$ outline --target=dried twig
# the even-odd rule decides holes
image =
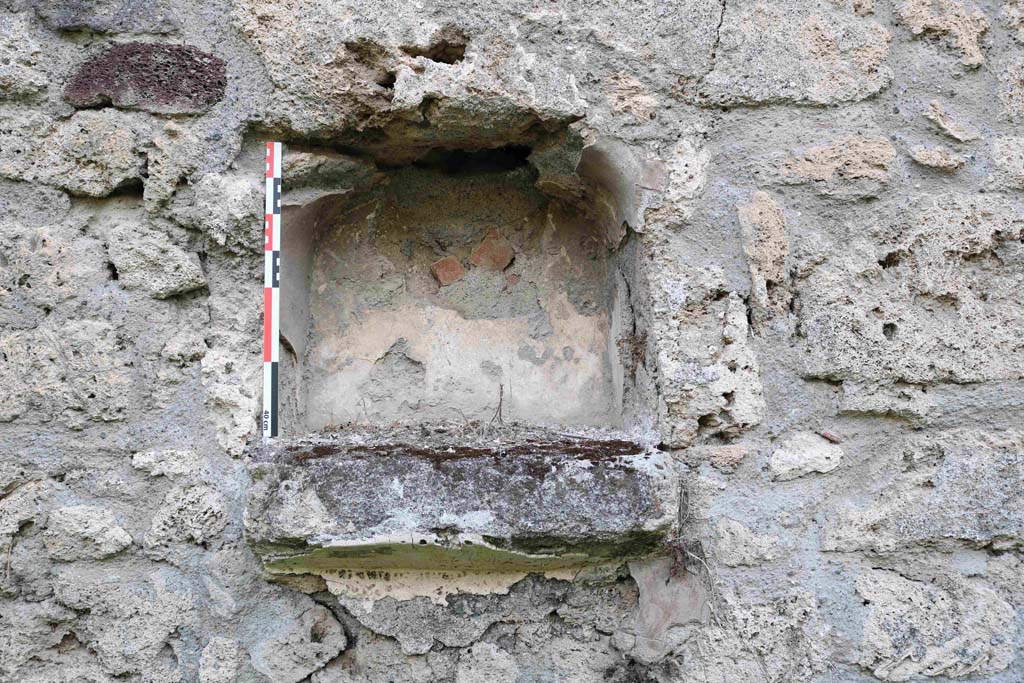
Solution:
[[[499,399],[497,407],[493,416],[490,421],[492,424],[497,420],[499,424],[503,424],[503,420],[502,411],[503,403],[504,385],[499,383]]]

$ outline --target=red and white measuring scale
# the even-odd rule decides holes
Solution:
[[[281,243],[281,170],[282,146],[280,142],[267,142],[266,171],[265,224],[264,327],[263,347],[264,351],[264,380],[262,422],[263,443],[278,435],[279,338],[280,330],[280,265]]]

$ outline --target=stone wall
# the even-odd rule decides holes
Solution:
[[[781,683],[958,680],[1014,683],[1024,680],[1024,212],[1024,4],[1019,0],[691,0],[620,2],[245,0],[0,0],[0,681],[335,683],[401,681]],[[682,497],[674,538],[651,556],[561,573],[536,573],[481,591],[416,597],[371,574],[361,598],[330,590],[323,575],[269,573],[247,540],[246,500],[258,483],[250,457],[261,399],[262,140],[286,144],[285,184],[293,207],[369,188],[440,151],[528,148],[535,187],[625,242],[630,257],[618,290],[631,328],[612,329],[630,390],[622,397],[624,427],[670,456]]]

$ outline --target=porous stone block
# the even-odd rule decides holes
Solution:
[[[141,137],[145,128],[135,116],[112,109],[94,111],[82,111],[61,122],[42,116],[14,116],[8,112],[0,116],[3,127],[0,131],[0,177],[58,187],[78,196],[103,197],[118,189],[129,188],[140,181],[144,170],[144,159],[139,151]]]
[[[945,587],[908,579],[894,572],[873,570],[858,577],[855,584],[857,592],[869,607],[863,630],[860,664],[882,681],[910,681],[922,675],[959,677],[968,672],[982,677],[1004,670],[1014,659],[1012,640],[1016,633],[1013,608],[989,588],[974,585],[955,577]]]
[[[923,145],[914,145],[909,150],[911,158],[919,164],[947,172],[952,172],[963,166],[967,161],[966,157],[941,146],[935,147],[930,147]]]
[[[118,525],[112,513],[107,509],[95,506],[77,505],[58,509],[50,514],[44,536],[44,544],[50,557],[58,561],[71,561],[85,559],[101,559],[115,554],[128,547],[132,541],[130,534]]]
[[[411,427],[393,430],[358,430],[279,444],[256,455],[252,471],[255,482],[247,501],[246,526],[248,539],[270,570],[284,572],[318,572],[339,569],[534,571],[571,567],[651,554],[672,538],[678,516],[678,478],[670,457],[621,438],[598,435],[567,435],[534,429],[505,427],[501,436],[482,438],[460,436],[455,427],[440,434]]]
[[[118,272],[120,280],[126,288],[144,291],[154,298],[163,299],[204,287],[206,280],[198,257],[161,238],[156,231],[148,233],[138,230],[134,241],[129,237],[113,240],[110,244],[110,258]],[[125,230],[115,230],[113,234],[120,236],[125,235]]]
[[[774,479],[783,481],[798,478],[809,474],[830,472],[839,466],[843,458],[843,452],[841,448],[818,435],[810,432],[798,432],[789,438],[773,452],[769,460],[769,466]]]
[[[827,144],[803,150],[786,159],[781,166],[780,175],[786,184],[808,185],[820,194],[846,200],[876,196],[891,183],[896,157],[896,150],[886,137],[867,137],[859,135],[843,137]]]
[[[49,54],[37,40],[31,25],[24,16],[0,16],[0,100],[30,100],[36,98],[45,91],[48,81],[48,75],[45,68]]]
[[[171,0],[31,0],[30,5],[34,7],[37,14],[47,25],[59,30],[89,30],[101,33],[138,32],[153,33],[170,33],[180,29],[181,23]]]
[[[194,114],[204,112],[223,98],[226,84],[226,71],[223,59],[188,45],[166,45],[134,42],[114,45],[107,50],[86,60],[77,70],[64,89],[64,98],[76,107],[93,107],[108,103],[120,108],[138,109],[165,114]]]
[[[825,5],[817,2],[740,2],[727,5],[723,13],[712,68],[700,83],[699,98],[710,104],[807,103],[828,105],[870,97],[886,87],[894,74],[886,64],[892,34],[876,21],[847,14],[822,11]]]

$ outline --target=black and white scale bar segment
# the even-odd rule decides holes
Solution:
[[[281,204],[281,163],[282,145],[278,142],[267,142],[266,171],[264,310],[264,381],[262,423],[262,432],[264,444],[279,434],[279,371],[280,295]]]

